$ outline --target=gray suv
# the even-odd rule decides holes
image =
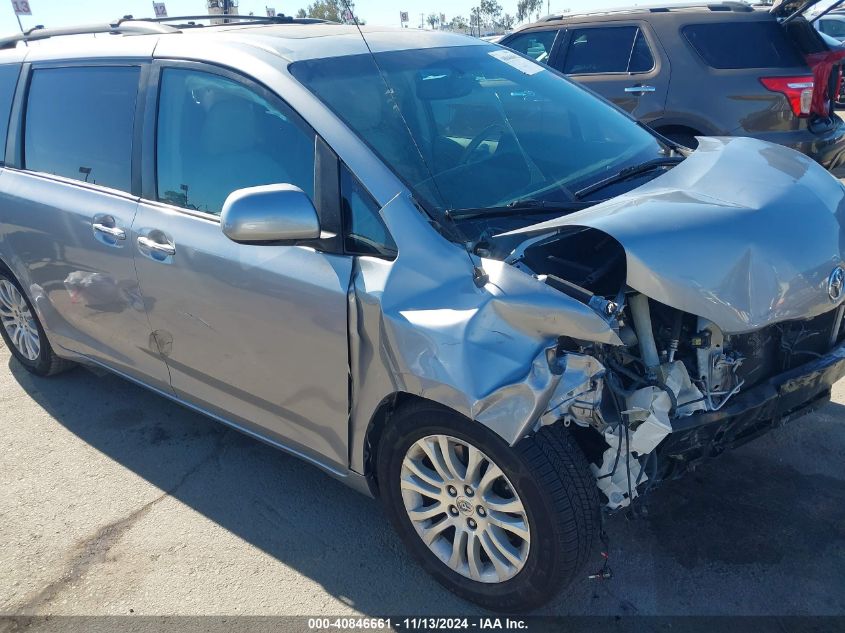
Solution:
[[[696,147],[696,136],[750,136],[792,147],[810,156],[828,168],[838,167],[845,158],[845,127],[838,117],[820,116],[810,113],[815,79],[802,54],[827,50],[815,31],[803,17],[781,25],[775,12],[756,10],[742,2],[638,7],[585,14],[554,15],[522,28],[499,43],[539,60],[580,82],[667,137],[689,147]]]
[[[594,557],[601,514],[627,507],[652,486],[824,403],[845,369],[843,334],[845,187],[799,152],[751,138],[704,138],[696,151],[679,148],[549,68],[501,47],[447,33],[296,23],[281,18],[210,27],[139,20],[0,38],[0,333],[17,361],[38,376],[54,375],[78,363],[106,369],[300,458],[384,503],[385,513],[422,567],[459,595],[495,610],[525,610],[547,601]],[[58,37],[76,31],[103,33],[97,38]]]

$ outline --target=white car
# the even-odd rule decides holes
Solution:
[[[830,13],[813,22],[814,25],[818,31],[835,39],[841,42],[845,41],[845,14],[834,13]]]

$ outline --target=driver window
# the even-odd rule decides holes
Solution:
[[[553,45],[558,32],[557,30],[546,30],[544,31],[532,31],[517,35],[507,41],[504,45],[530,57],[541,63],[548,63]]]
[[[314,135],[295,123],[289,111],[280,104],[273,104],[240,83],[212,74],[198,71],[168,68],[162,73],[157,135],[157,174],[158,200],[180,207],[218,215],[229,194],[238,189],[266,184],[285,183],[296,185],[313,198]]]

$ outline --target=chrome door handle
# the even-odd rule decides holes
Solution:
[[[645,85],[641,85],[639,86],[632,86],[624,88],[624,93],[640,93],[640,94],[648,92],[655,92],[657,87]]]
[[[101,223],[93,223],[93,229],[98,232],[108,235],[116,239],[121,240],[126,240],[126,234],[124,230],[118,227],[111,227]]]
[[[138,245],[143,248],[148,250],[157,252],[166,255],[175,255],[176,249],[174,245],[166,243],[160,243],[141,235],[137,240]]]

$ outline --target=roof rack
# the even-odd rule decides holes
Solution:
[[[195,23],[196,20],[223,20],[229,23],[236,22],[241,22],[253,24],[290,24],[301,23],[305,24],[327,22],[326,20],[322,20],[311,18],[296,18],[280,14],[270,17],[259,16],[219,14],[207,14],[203,15],[194,15],[154,18],[148,18],[140,19],[137,21],[157,23],[184,22],[179,27],[193,28],[196,27],[202,27],[205,25]],[[130,15],[126,19],[135,20]]]
[[[592,12],[557,14],[549,15],[540,19],[540,22],[548,22],[562,20],[575,16],[620,14],[631,13],[668,13],[681,10],[700,9],[716,12],[751,12],[755,9],[745,2],[730,0],[725,0],[721,2],[698,2],[682,3],[671,5],[645,5],[614,8]]]
[[[129,35],[177,33],[186,28],[202,28],[206,25],[196,23],[197,20],[225,20],[230,23],[269,24],[304,24],[325,23],[329,21],[311,18],[295,18],[281,14],[273,17],[227,15],[218,14],[214,15],[196,15],[159,18],[138,18],[128,15],[114,22],[53,28],[45,28],[42,24],[24,32],[0,37],[0,50],[15,48],[19,42],[29,42],[63,36],[104,33]],[[181,22],[178,24],[167,24],[172,22]]]
[[[160,34],[178,32],[177,28],[149,20],[134,20],[131,16],[111,23],[101,24],[78,25],[70,27],[46,28],[42,25],[37,26],[24,32],[0,37],[0,50],[5,49],[15,48],[18,42],[30,42],[62,36],[105,33],[124,34]]]

